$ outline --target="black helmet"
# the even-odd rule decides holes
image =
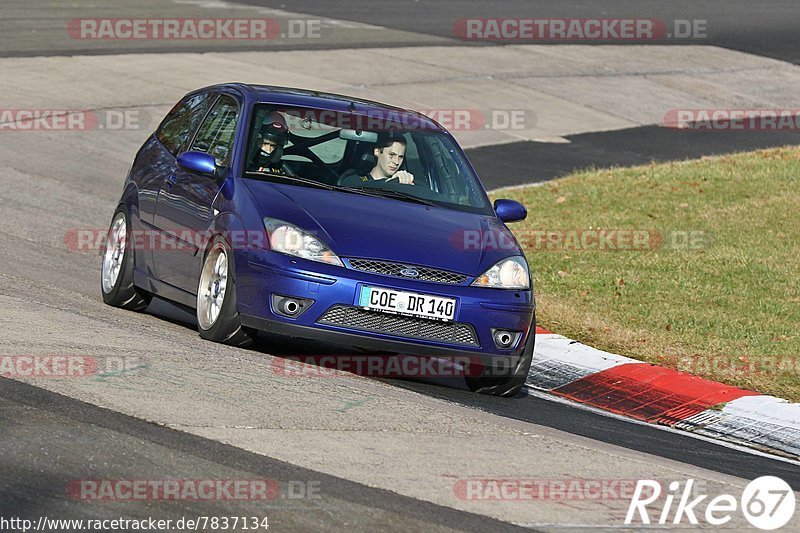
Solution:
[[[263,163],[269,165],[278,165],[283,155],[283,148],[286,144],[288,140],[288,128],[284,117],[279,113],[273,112],[263,123],[258,132],[258,144],[260,157]],[[264,140],[270,140],[276,143],[277,147],[270,153],[263,151],[262,147]]]
[[[260,142],[267,140],[274,141],[278,146],[280,148],[284,147],[288,139],[286,124],[279,121],[272,121],[270,122],[265,122],[261,127],[259,131]]]

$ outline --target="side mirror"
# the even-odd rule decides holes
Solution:
[[[178,167],[186,171],[192,172],[205,175],[217,176],[217,165],[214,157],[206,153],[195,151],[188,151],[180,154],[177,159],[177,163]]]
[[[494,209],[498,218],[504,222],[512,222],[524,220],[527,216],[527,210],[522,204],[516,201],[507,199],[499,199],[494,202]]]

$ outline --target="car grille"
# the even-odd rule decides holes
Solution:
[[[467,275],[432,268],[392,262],[380,261],[364,259],[349,259],[350,266],[357,270],[383,275],[408,279],[413,279],[438,283],[457,284],[462,284],[468,279]],[[401,272],[407,269],[414,269],[418,274],[416,277],[412,276],[404,276]]]
[[[455,344],[474,346],[479,346],[478,340],[474,330],[470,325],[461,323],[441,322],[420,318],[395,315],[361,309],[357,307],[341,305],[334,305],[326,311],[317,322],[321,324],[335,325],[358,330],[384,333],[411,338],[445,342]]]

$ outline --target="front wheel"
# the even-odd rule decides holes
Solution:
[[[106,304],[130,310],[139,311],[144,310],[149,304],[153,295],[133,284],[133,272],[134,266],[133,253],[128,236],[130,232],[130,223],[124,207],[120,206],[115,213],[107,237],[101,272],[101,290],[103,299]]]
[[[212,242],[205,257],[198,286],[196,312],[199,333],[202,338],[216,342],[242,347],[250,346],[255,338],[255,332],[242,326],[236,303],[236,290],[232,267],[233,255],[225,240],[217,236]]]
[[[504,372],[499,376],[465,376],[467,386],[471,391],[489,395],[505,397],[513,397],[521,390],[527,379],[532,362],[535,340],[536,321],[534,317],[526,345],[520,358],[514,368]],[[485,372],[492,373],[492,369],[485,369]]]

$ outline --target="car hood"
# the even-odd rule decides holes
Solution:
[[[514,255],[522,255],[518,244],[511,233],[497,218],[397,200],[328,190],[245,179],[246,185],[253,195],[262,216],[279,219],[295,225],[321,239],[341,258],[369,258],[434,267],[475,276],[479,275],[499,260]]]

